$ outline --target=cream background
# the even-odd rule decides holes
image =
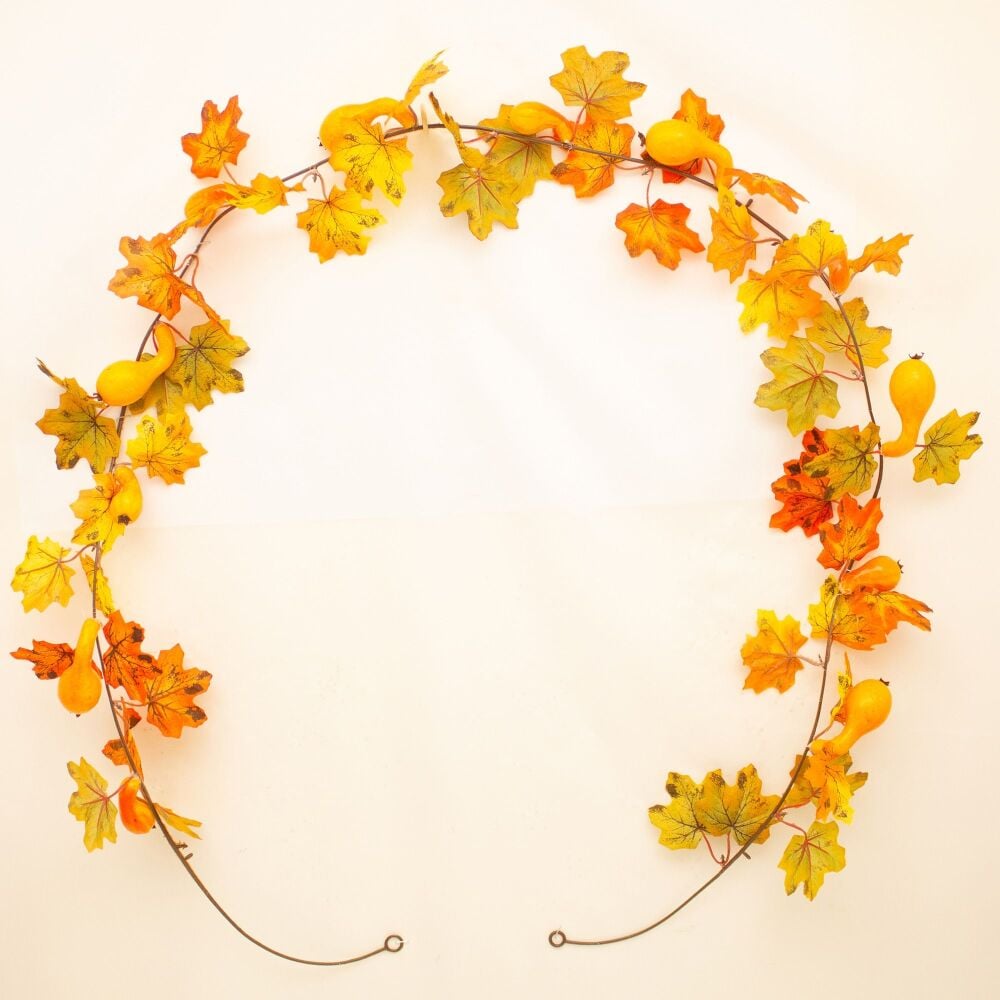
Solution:
[[[409,196],[376,234],[368,257],[316,265],[290,210],[226,223],[205,256],[198,283],[254,348],[242,366],[249,390],[193,417],[208,456],[183,489],[149,488],[144,517],[107,561],[116,596],[158,649],[181,640],[191,662],[214,672],[207,725],[168,745],[151,735],[142,745],[156,796],[206,823],[194,862],[237,919],[274,946],[312,957],[346,957],[402,932],[406,950],[340,971],[289,966],[251,948],[217,918],[158,839],[128,837],[88,857],[67,808],[67,759],[98,760],[111,724],[101,711],[75,721],[21,663],[0,669],[0,753],[5,764],[0,862],[0,992],[9,997],[91,998],[128,988],[148,997],[615,997],[629,995],[994,996],[994,971],[997,666],[985,624],[995,616],[997,421],[993,165],[997,16],[986,2],[842,4],[517,3],[210,5],[182,1],[167,6],[42,4],[3,9],[0,75],[5,90],[2,431],[8,481],[0,496],[0,553],[13,568],[30,533],[66,535],[85,468],[58,475],[33,421],[54,397],[32,359],[91,382],[105,359],[132,351],[143,318],[105,290],[122,233],[151,235],[175,220],[192,183],[176,137],[196,126],[200,102],[239,93],[251,138],[239,174],[289,171],[317,157],[312,136],[329,106],[401,90],[418,64],[443,45],[452,71],[434,90],[461,120],[492,113],[501,100],[546,99],[564,47],[625,48],[648,93],[636,106],[637,126],[671,113],[686,85],[708,96],[739,162],[787,179],[811,198],[795,225],[826,216],[858,248],[880,233],[914,232],[901,279],[866,275],[859,283],[876,321],[894,327],[893,359],[926,350],[939,380],[935,413],[980,408],[985,446],[952,489],[910,482],[907,461],[887,470],[883,548],[906,562],[906,589],[935,607],[933,633],[902,629],[886,649],[855,657],[856,672],[893,680],[894,718],[858,755],[872,777],[842,838],[850,862],[814,902],[785,898],[776,866],[785,839],[766,845],[664,929],[616,948],[550,950],[544,937],[554,926],[583,937],[622,933],[659,916],[709,873],[707,859],[658,849],[644,809],[661,798],[664,774],[757,762],[769,787],[778,788],[811,720],[816,678],[804,675],[787,696],[744,693],[737,651],[759,605],[803,617],[821,576],[810,541],[768,530],[771,479],[794,450],[780,417],[752,407],[765,336],[740,337],[727,279],[690,257],[676,274],[623,254],[613,215],[642,192],[635,177],[585,205],[551,185],[521,206],[521,228],[477,245],[460,221],[440,218],[436,175],[456,160],[443,135],[416,136]],[[75,635],[83,605],[25,616],[10,593],[0,604],[4,648]],[[707,210],[697,191],[668,189],[693,205],[692,224],[707,236]],[[843,416],[862,419],[861,393],[845,387]],[[886,368],[873,376],[878,413],[887,415]]]

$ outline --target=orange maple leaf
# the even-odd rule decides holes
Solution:
[[[757,617],[757,635],[748,635],[741,649],[741,658],[750,671],[743,687],[759,693],[770,687],[782,693],[793,685],[797,671],[801,669],[803,664],[796,651],[808,640],[800,633],[799,622],[790,615],[779,621],[774,611],[759,610]]]
[[[783,506],[770,518],[770,526],[786,531],[799,526],[807,536],[815,535],[824,523],[829,521],[833,513],[832,497],[834,492],[827,477],[813,477],[802,471],[805,463],[828,450],[821,431],[813,427],[803,435],[803,450],[799,459],[784,463],[784,474],[772,483],[771,487],[775,497]]]
[[[767,324],[769,335],[791,337],[797,331],[800,320],[813,317],[819,312],[823,301],[819,293],[809,286],[808,278],[799,273],[791,274],[780,265],[776,264],[763,274],[751,269],[738,290],[737,297],[744,308],[739,320],[741,329],[746,334],[762,324]]]
[[[573,185],[577,198],[593,196],[613,183],[616,163],[620,157],[630,155],[632,137],[636,134],[631,126],[619,122],[603,120],[594,121],[587,119],[577,131],[574,142],[595,152],[570,151],[565,160],[553,167],[551,176],[560,183]]]
[[[233,95],[221,113],[213,101],[205,101],[201,112],[202,128],[200,133],[188,133],[181,138],[183,151],[192,158],[191,172],[200,178],[218,177],[224,164],[236,164],[238,156],[250,137],[236,127],[243,113],[238,104],[238,97]]]
[[[887,241],[879,238],[867,246],[859,257],[849,261],[850,270],[854,273],[859,273],[872,265],[876,272],[886,272],[898,276],[902,263],[899,251],[910,243],[912,235],[898,234]]]
[[[208,306],[200,292],[193,286],[184,281],[175,273],[176,255],[171,245],[171,235],[161,233],[148,240],[140,236],[135,239],[123,237],[118,248],[129,263],[117,271],[110,281],[108,288],[123,299],[135,295],[140,305],[168,318],[172,318],[179,311],[181,298],[186,297],[201,308],[210,319],[221,322],[216,312]]]
[[[209,688],[212,675],[206,671],[195,669],[183,669],[183,648],[178,644],[167,650],[161,651],[153,674],[144,680],[147,720],[154,725],[166,736],[180,738],[184,726],[198,727],[208,718],[203,709],[194,703],[194,698]]]
[[[34,674],[40,679],[56,679],[72,664],[74,653],[74,647],[64,643],[55,644],[42,640],[32,640],[32,649],[19,648],[10,654],[13,658],[32,662]]]
[[[631,257],[636,257],[648,250],[652,252],[660,264],[671,269],[676,269],[681,259],[680,254],[681,248],[697,252],[704,249],[698,235],[685,224],[691,210],[682,204],[670,204],[658,199],[651,205],[631,204],[616,216],[616,227],[625,233],[625,245]]]
[[[142,777],[142,764],[132,730],[141,720],[141,716],[132,707],[126,706],[121,720],[125,740],[117,739],[108,740],[102,749],[102,753],[113,763],[119,766],[130,766],[130,757],[140,777]]]
[[[708,247],[707,259],[716,271],[728,269],[731,283],[742,275],[749,261],[756,259],[756,241],[758,233],[745,206],[738,203],[730,189],[722,188],[719,192],[719,209],[710,208],[712,223],[712,239]]]
[[[772,197],[791,212],[797,212],[799,207],[794,200],[806,201],[806,198],[788,185],[764,174],[748,172],[734,168],[732,173],[737,182],[751,195],[761,194]]]
[[[103,629],[108,645],[103,654],[104,674],[106,681],[113,687],[123,687],[132,699],[145,701],[145,682],[156,673],[157,665],[154,657],[141,651],[141,644],[144,638],[144,628],[135,622],[126,622],[119,611],[115,611],[108,619]]]
[[[877,527],[882,518],[881,501],[876,497],[861,507],[851,494],[845,494],[841,500],[838,524],[827,523],[819,528],[823,549],[817,558],[825,568],[840,569],[845,563],[855,561],[877,548],[879,541]]]

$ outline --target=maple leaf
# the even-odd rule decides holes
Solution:
[[[95,488],[80,491],[78,499],[70,505],[74,513],[82,522],[75,532],[72,539],[74,543],[85,545],[101,544],[104,551],[110,551],[114,543],[122,534],[131,521],[129,514],[123,513],[116,499],[123,488],[122,483],[111,473],[99,473],[94,476]]]
[[[529,136],[517,136],[496,135],[491,138],[488,132],[483,133],[490,143],[486,155],[486,162],[503,170],[516,184],[510,196],[515,203],[533,193],[536,181],[550,179],[553,166],[551,144],[538,142]],[[513,106],[502,104],[496,117],[482,120],[479,124],[485,129],[514,129],[509,119]]]
[[[822,524],[829,520],[833,513],[831,488],[827,479],[822,477],[812,477],[803,471],[803,466],[815,456],[827,451],[822,432],[812,427],[803,437],[803,451],[798,459],[784,463],[784,474],[770,485],[775,498],[782,503],[782,508],[773,514],[769,526],[788,531],[797,526],[808,536],[816,534]]]
[[[36,535],[29,538],[25,559],[16,567],[11,586],[14,591],[23,593],[22,603],[25,611],[35,610],[44,611],[53,601],[66,606],[73,592],[70,580],[76,571],[64,560],[71,550],[48,538],[40,542]]]
[[[844,653],[844,666],[837,676],[837,689],[838,697],[830,712],[830,719],[831,723],[844,721],[842,713],[846,697],[853,683],[850,661],[848,654]]]
[[[146,468],[149,477],[158,476],[168,483],[183,483],[185,472],[200,465],[200,458],[207,450],[201,445],[190,440],[191,426],[186,413],[180,411],[165,416],[162,421],[145,416],[137,427],[137,436],[128,443],[127,452],[135,468]]]
[[[634,130],[631,126],[617,122],[601,120],[586,120],[577,131],[574,141],[580,145],[600,152],[583,152],[574,148],[564,160],[553,168],[552,177],[560,183],[572,185],[578,198],[593,196],[613,183],[615,167],[620,157],[630,155],[631,146]]]
[[[102,614],[107,616],[113,613],[115,609],[112,593],[106,576],[100,566],[95,564],[95,560],[86,554],[81,554],[81,565],[93,596],[94,604],[97,610]]]
[[[235,164],[250,136],[236,128],[243,112],[238,105],[238,96],[232,96],[221,113],[213,101],[205,101],[201,112],[202,128],[200,133],[188,133],[181,138],[182,150],[192,158],[191,172],[200,178],[217,177],[225,164]]]
[[[139,414],[154,407],[158,416],[183,410],[185,405],[185,399],[180,385],[169,380],[164,375],[160,375],[152,384],[144,396],[128,407],[129,413],[133,415]],[[141,357],[145,360],[153,358],[154,354],[144,352]]]
[[[120,251],[129,263],[117,271],[108,284],[109,289],[123,299],[135,295],[139,304],[169,319],[179,311],[181,298],[186,296],[211,319],[218,321],[218,315],[206,302],[200,292],[175,274],[176,255],[171,245],[173,238],[171,234],[158,234],[151,239],[122,237],[119,246]]]
[[[779,800],[777,795],[761,796],[761,782],[754,765],[749,764],[738,771],[736,785],[727,785],[720,770],[711,771],[705,778],[703,795],[696,805],[706,832],[715,836],[723,836],[731,833],[741,847],[754,838],[756,843],[765,843],[771,831],[766,827],[756,836],[757,831],[766,821]]]
[[[747,209],[740,204],[728,187],[719,190],[719,209],[710,208],[712,223],[712,240],[708,246],[707,259],[716,271],[729,270],[731,283],[742,275],[749,261],[756,259],[756,240],[759,234],[753,226]]]
[[[910,243],[912,235],[898,234],[887,241],[879,238],[867,246],[859,257],[849,261],[849,267],[853,273],[859,273],[871,265],[877,273],[883,271],[898,276],[902,263],[899,251]]]
[[[887,633],[895,629],[900,622],[906,622],[925,631],[930,631],[931,625],[924,613],[932,611],[925,603],[896,591],[878,591],[863,589],[850,595],[848,599],[851,608],[856,614],[878,621],[882,629]]]
[[[870,613],[869,609],[855,599],[841,594],[835,577],[829,575],[822,585],[819,602],[809,606],[808,621],[813,626],[812,637],[825,640],[828,636],[842,645],[861,650],[871,650],[875,645],[886,642],[886,632],[877,615]]]
[[[737,182],[751,195],[762,194],[773,198],[793,213],[798,211],[796,200],[805,202],[806,198],[788,185],[784,183],[761,173],[752,173],[734,168],[732,173]]]
[[[165,823],[175,829],[189,837],[200,839],[200,835],[195,828],[202,826],[200,821],[182,816],[159,803],[155,803],[156,809]]]
[[[73,378],[61,379],[52,375],[43,365],[43,370],[64,388],[56,408],[47,409],[35,425],[44,433],[59,438],[55,447],[56,465],[59,469],[73,468],[81,458],[86,459],[94,473],[103,472],[112,458],[118,454],[120,442],[115,423],[112,419],[100,415],[103,406],[87,395]]]
[[[689,88],[681,96],[679,110],[672,116],[676,120],[680,120],[692,125],[699,131],[714,141],[718,141],[724,128],[724,122],[722,118],[709,112],[706,101]],[[663,169],[662,178],[665,183],[679,183],[686,179],[681,173],[696,174],[701,171],[703,161],[699,158],[677,166],[673,170]]]
[[[855,561],[877,548],[879,541],[877,528],[882,518],[881,501],[877,498],[870,499],[862,508],[851,495],[846,495],[841,499],[839,519],[836,525],[829,523],[821,526],[820,533],[823,549],[817,558],[824,567],[838,570],[846,563]]]
[[[407,106],[417,97],[421,89],[435,82],[448,72],[448,67],[438,60],[445,50],[441,50],[428,60],[423,63],[414,76],[405,93],[402,103]]]
[[[782,268],[772,266],[768,271],[762,274],[751,269],[739,288],[736,298],[745,306],[739,320],[742,331],[747,334],[762,324],[767,324],[769,335],[789,337],[796,333],[800,320],[812,318],[819,312],[823,299],[807,282],[793,276]]]
[[[549,77],[551,84],[559,92],[567,106],[580,107],[582,115],[594,121],[608,121],[631,116],[631,101],[641,96],[646,88],[645,84],[623,80],[622,74],[629,66],[629,58],[624,52],[606,51],[595,57],[590,56],[585,46],[576,46],[562,53],[563,70]]]
[[[146,683],[156,675],[158,667],[155,657],[141,651],[141,644],[144,638],[144,629],[137,622],[126,622],[120,612],[115,611],[108,618],[103,629],[108,645],[103,654],[104,678],[111,687],[123,687],[130,698],[136,701],[146,701]]]
[[[832,232],[829,222],[818,220],[809,226],[806,234],[793,236],[779,245],[775,252],[773,267],[792,279],[806,281],[814,277],[823,278],[826,272],[839,274],[847,270],[846,245],[842,237]]]
[[[862,432],[857,426],[823,430],[823,437],[828,450],[811,458],[802,468],[810,476],[828,478],[833,500],[838,500],[846,494],[859,495],[868,489],[877,464],[874,454],[878,446],[879,428],[870,422]]]
[[[633,203],[617,214],[615,225],[626,234],[625,245],[630,256],[636,257],[648,250],[652,252],[661,265],[675,270],[680,261],[680,250],[685,249],[696,252],[704,249],[698,235],[685,224],[691,211],[683,204],[669,204],[659,199],[651,205],[641,206]]]
[[[74,656],[74,647],[64,643],[52,643],[42,640],[32,640],[32,649],[21,647],[10,654],[13,658],[30,662],[34,673],[37,678],[45,680],[56,679],[72,664]]]
[[[866,368],[877,367],[888,360],[884,350],[891,338],[891,330],[885,326],[870,327],[867,323],[869,312],[868,307],[861,298],[854,298],[842,304],[847,320],[836,307],[824,301],[820,311],[813,323],[806,331],[806,337],[823,350],[832,354],[843,353],[852,365],[858,366],[858,354],[851,336],[852,329],[860,349],[861,358]]]
[[[229,322],[224,320],[195,326],[189,333],[187,342],[178,343],[175,360],[165,374],[166,379],[177,386],[182,401],[191,403],[199,410],[212,403],[211,389],[224,393],[243,392],[244,386],[242,374],[231,366],[234,360],[246,354],[250,348],[243,339],[229,333]]]
[[[364,231],[384,222],[384,217],[374,208],[365,207],[360,194],[354,190],[342,190],[334,186],[326,199],[308,199],[308,207],[297,215],[297,226],[308,233],[310,250],[316,253],[321,263],[331,259],[339,251],[349,255],[364,254],[371,237]]]
[[[70,797],[68,807],[71,814],[85,824],[83,843],[89,851],[103,848],[105,840],[115,843],[117,835],[116,827],[117,809],[111,797],[107,795],[107,782],[82,756],[78,765],[68,761],[67,767],[71,776],[77,785],[77,790]]]
[[[330,164],[334,169],[344,172],[346,186],[368,198],[376,186],[392,201],[398,205],[406,191],[402,173],[411,168],[413,157],[404,140],[387,140],[381,124],[354,118],[344,120],[331,142]]]
[[[760,357],[764,364],[775,376],[773,380],[760,386],[754,401],[756,405],[775,411],[787,410],[787,427],[795,435],[813,426],[818,415],[835,416],[840,410],[836,383],[824,374],[825,356],[801,337],[791,337],[784,347],[765,350]]]
[[[822,887],[826,874],[842,870],[846,864],[845,850],[837,843],[838,827],[835,822],[826,823],[814,821],[805,835],[796,834],[791,839],[777,866],[785,871],[785,891],[791,896],[801,884],[807,898],[812,900]]]
[[[143,680],[147,710],[147,720],[154,725],[166,736],[180,738],[184,726],[198,727],[208,718],[203,709],[194,703],[194,698],[208,689],[212,676],[209,672],[197,669],[182,669],[184,652],[179,644],[170,649],[161,651],[153,674]]]
[[[757,610],[757,635],[748,635],[741,649],[741,659],[750,672],[743,687],[760,693],[769,688],[774,688],[781,694],[793,685],[797,671],[803,668],[802,660],[795,654],[807,639],[801,634],[798,621],[791,616],[778,620],[774,611]]]
[[[835,819],[850,823],[853,818],[854,810],[851,804],[854,788],[846,772],[850,765],[850,755],[835,756],[826,749],[827,741],[820,740],[813,743],[814,752],[809,758],[805,772],[805,780],[813,789],[817,819],[823,820],[832,815]]]
[[[196,191],[188,200],[185,206],[185,220],[173,229],[168,236],[174,241],[190,228],[203,228],[210,224],[223,208],[232,207],[242,209],[252,209],[262,215],[277,207],[287,205],[287,192],[304,190],[300,184],[288,188],[280,178],[259,173],[251,182],[250,186],[228,183],[213,185]]]
[[[704,793],[704,786],[696,784],[688,775],[671,772],[667,777],[666,788],[671,800],[668,805],[653,805],[648,812],[650,822],[660,831],[659,843],[672,850],[697,848],[703,837],[704,828],[697,812],[697,803]]]
[[[956,483],[960,475],[959,462],[972,456],[982,445],[981,435],[968,433],[979,417],[979,413],[974,411],[961,416],[954,409],[928,427],[924,435],[924,444],[920,446],[913,459],[915,469],[914,480],[918,482],[931,478],[938,484]]]
[[[119,713],[125,740],[116,738],[107,741],[101,752],[114,764],[118,766],[134,767],[139,777],[143,777],[142,763],[132,731],[141,720],[141,716],[131,706],[125,706],[124,711]]]

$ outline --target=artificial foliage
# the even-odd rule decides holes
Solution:
[[[11,583],[28,613],[77,600],[82,628],[76,642],[42,625],[31,646],[13,651],[42,681],[55,681],[61,705],[78,714],[106,701],[110,738],[68,767],[72,790],[68,806],[89,852],[115,843],[120,829],[141,836],[156,826],[207,897],[244,937],[286,959],[237,925],[196,876],[188,852],[201,824],[154,800],[139,748],[155,740],[191,739],[208,718],[202,701],[213,674],[187,661],[182,645],[147,649],[143,626],[129,617],[129,597],[112,589],[115,545],[142,536],[142,496],[147,490],[176,488],[207,456],[196,430],[198,411],[245,387],[239,364],[250,348],[195,280],[208,233],[233,213],[292,211],[306,250],[322,262],[367,252],[404,197],[414,156],[409,137],[438,129],[457,161],[439,176],[441,214],[463,222],[479,241],[518,225],[519,205],[543,184],[567,187],[576,198],[601,197],[629,255],[651,254],[673,282],[703,257],[733,287],[738,328],[765,341],[756,405],[774,412],[774,427],[791,433],[788,462],[769,473],[775,501],[770,526],[802,533],[801,556],[816,563],[816,590],[797,611],[761,609],[739,652],[745,689],[783,693],[799,682],[817,689],[816,713],[804,746],[789,756],[788,780],[766,788],[755,766],[728,761],[701,777],[670,771],[663,801],[648,810],[658,843],[670,850],[703,851],[711,875],[701,888],[652,925],[607,941],[580,941],[554,930],[553,946],[623,941],[660,925],[753,848],[772,852],[789,895],[800,889],[811,901],[846,863],[842,825],[852,822],[856,794],[867,784],[862,737],[887,721],[892,701],[883,679],[854,680],[860,654],[888,641],[900,625],[928,631],[930,607],[900,590],[902,552],[881,553],[883,464],[888,457],[913,461],[915,482],[954,483],[982,441],[972,429],[979,414],[933,405],[937,390],[929,364],[896,344],[882,317],[871,317],[863,296],[870,282],[898,274],[911,236],[901,233],[852,248],[827,220],[815,219],[787,234],[767,219],[771,205],[799,214],[807,199],[788,183],[740,166],[724,143],[725,122],[702,97],[686,89],[670,119],[630,122],[646,85],[626,79],[628,56],[576,47],[565,51],[548,100],[505,104],[469,124],[460,124],[429,89],[447,73],[439,54],[421,66],[402,95],[339,106],[320,125],[323,159],[283,177],[256,171],[237,97],[202,108],[200,129],[179,140],[195,177],[209,182],[190,193],[178,222],[160,233],[121,237],[122,263],[107,287],[152,315],[133,358],[110,360],[92,388],[39,364],[52,384],[52,399],[36,426],[53,440],[56,467],[89,466],[93,481],[69,504],[79,524],[69,540],[32,535]],[[874,371],[896,359],[889,392],[897,412],[883,427],[872,406]],[[712,192],[713,204],[703,218],[680,200],[693,184]],[[353,958],[311,964],[342,964],[402,948],[402,937],[390,935],[381,947]],[[826,681],[836,681],[836,704],[824,712]],[[189,323],[177,319],[185,301],[199,314]]]

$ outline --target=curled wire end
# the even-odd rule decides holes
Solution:
[[[562,948],[567,942],[567,938],[564,932],[560,930],[553,930],[548,936],[548,941],[551,947],[556,948]]]
[[[399,934],[391,934],[385,938],[383,945],[383,950],[389,953],[394,954],[400,952],[404,946],[404,940]]]

